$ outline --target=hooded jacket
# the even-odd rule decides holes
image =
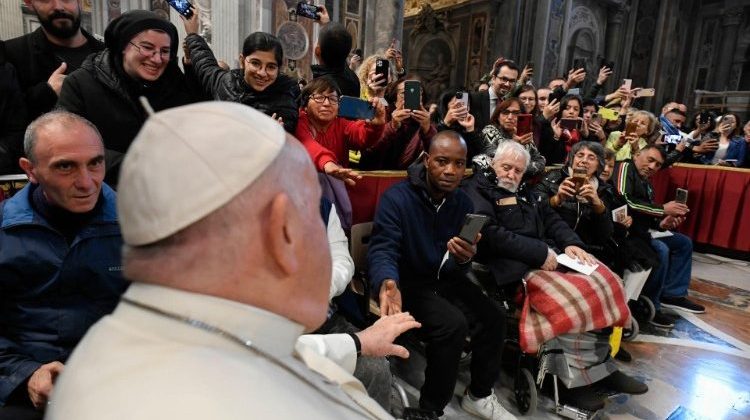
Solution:
[[[21,191],[0,205],[0,406],[4,405],[9,395],[43,364],[55,361],[65,362],[72,351],[92,324],[112,311],[127,286],[120,269],[122,240],[116,214],[115,193],[106,185],[102,186],[101,204],[95,216],[75,237],[70,245],[62,234],[56,230],[32,207],[30,198],[36,185],[28,183]]]
[[[57,105],[69,111],[80,115],[92,122],[100,130],[106,151],[106,173],[105,182],[116,187],[119,174],[119,168],[124,155],[148,116],[137,98],[141,96],[146,97],[154,111],[158,111],[191,103],[195,98],[189,89],[184,75],[177,66],[176,51],[176,30],[172,24],[162,20],[174,29],[170,62],[159,79],[149,83],[136,80],[127,75],[123,68],[121,50],[112,50],[123,45],[122,38],[127,38],[125,45],[135,35],[130,32],[143,28],[141,18],[153,23],[152,16],[156,13],[137,10],[122,15],[111,23],[106,32],[107,49],[88,57],[81,67],[66,78]],[[125,24],[132,20],[129,26]]]
[[[439,205],[433,204],[427,189],[427,170],[421,162],[408,167],[408,179],[392,186],[382,195],[375,216],[368,254],[369,276],[372,287],[376,294],[385,279],[394,279],[402,290],[415,289],[431,289],[436,291],[445,283],[465,273],[469,264],[459,265],[447,250],[447,242],[459,233],[466,215],[472,212],[473,208],[471,201],[460,189],[447,194]]]
[[[581,240],[562,218],[549,206],[547,201],[522,187],[516,194],[496,185],[496,181],[482,172],[478,172],[466,180],[462,188],[473,202],[475,213],[488,216],[489,220],[482,230],[482,238],[478,244],[477,261],[488,265],[497,285],[503,286],[520,281],[528,271],[540,268],[544,263],[548,255],[548,249],[553,248],[558,254],[571,245],[583,247]]]
[[[196,34],[191,34],[186,37],[185,42],[190,53],[193,70],[201,85],[211,99],[238,102],[252,107],[270,116],[274,114],[282,118],[285,130],[294,135],[298,118],[298,110],[295,102],[300,93],[299,86],[296,80],[280,72],[275,81],[260,93],[254,90],[244,81],[244,74],[241,69],[225,70],[220,67],[213,53],[204,39]]]

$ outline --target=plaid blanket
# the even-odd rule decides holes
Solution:
[[[519,326],[520,344],[522,351],[535,354],[543,343],[562,334],[584,332],[611,326],[629,326],[630,314],[621,279],[604,265],[600,263],[598,268],[589,276],[574,272],[566,272],[535,270],[528,273],[525,278],[527,284]]]

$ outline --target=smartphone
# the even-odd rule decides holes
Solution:
[[[591,119],[590,122],[602,125],[602,117],[600,114],[596,113],[595,113],[591,115]]]
[[[370,119],[374,118],[375,110],[373,106],[370,102],[359,98],[347,96],[342,96],[340,100],[339,107],[338,116],[345,118],[352,119],[370,120]]]
[[[699,115],[699,124],[702,125],[708,124],[710,121],[710,115],[708,111],[702,111]]]
[[[299,1],[296,7],[296,14],[303,17],[314,20],[320,20],[320,16],[319,14],[320,8],[314,4],[310,4],[304,1]]]
[[[602,59],[600,68],[606,67],[613,71],[614,69],[614,65],[615,65],[614,61],[609,61],[605,59]]]
[[[580,88],[572,88],[567,91],[567,94],[574,95],[580,95]]]
[[[619,111],[614,110],[604,107],[600,107],[598,113],[602,119],[610,121],[614,121],[619,119]]]
[[[385,86],[388,82],[389,68],[389,61],[385,59],[377,59],[375,67],[375,74],[379,74],[383,76],[382,77],[380,82],[381,86]]]
[[[469,110],[469,96],[468,92],[462,91],[457,91],[456,93],[456,97],[458,101],[463,103],[467,110]]]
[[[632,85],[632,79],[623,79],[622,82],[622,87],[626,87],[627,89],[631,89]]]
[[[682,204],[686,204],[687,203],[688,195],[688,190],[680,188],[676,188],[676,196],[675,201]]]
[[[573,168],[572,179],[576,187],[576,192],[578,192],[583,186],[586,183],[588,176],[587,170],[584,168]]]
[[[530,114],[519,114],[517,120],[517,126],[516,133],[518,136],[522,136],[528,133],[532,132],[533,128],[532,127],[532,122],[533,116]]]
[[[633,134],[635,134],[637,128],[637,124],[636,123],[631,121],[632,122],[627,122],[626,125],[624,133],[621,135],[626,136],[627,136],[632,133]]]
[[[653,88],[641,88],[634,93],[634,97],[636,98],[643,97],[653,97],[655,94],[655,89]]]
[[[189,19],[193,16],[192,5],[188,0],[167,0],[170,6],[183,16],[188,19]]]
[[[572,130],[577,129],[575,130],[580,130],[581,124],[581,120],[577,119],[561,119],[560,122],[560,126],[565,129]]]
[[[404,108],[411,110],[421,110],[421,85],[420,81],[416,80],[406,80],[404,83]]]
[[[490,218],[484,215],[474,214],[467,214],[464,220],[464,223],[462,227],[458,236],[462,239],[469,243],[474,244],[478,233],[479,233]]]
[[[573,64],[573,69],[575,70],[580,69],[584,69],[585,71],[586,66],[585,59],[578,58],[580,59],[574,59]]]

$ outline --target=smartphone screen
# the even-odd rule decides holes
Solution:
[[[581,120],[577,119],[561,119],[560,122],[560,126],[565,129],[572,130],[574,129],[579,130],[581,125]]]
[[[516,134],[519,136],[522,136],[528,133],[532,132],[532,118],[533,118],[531,114],[518,114]]]
[[[465,218],[464,223],[462,227],[458,236],[462,239],[469,243],[473,244],[478,234],[489,219],[487,216],[475,214],[467,214]]]
[[[389,61],[385,59],[376,59],[375,74],[379,74],[383,76],[380,80],[380,84],[383,86],[387,85],[388,81],[389,65]]]
[[[626,89],[631,89],[632,85],[632,79],[623,79],[622,82],[622,86],[628,88]]]
[[[375,110],[370,102],[358,98],[346,96],[342,96],[340,102],[338,116],[350,119],[360,119],[369,120],[374,118]]]
[[[421,83],[416,80],[408,80],[404,82],[404,108],[411,110],[420,110],[422,106],[421,105]]]
[[[320,20],[320,16],[318,15],[319,7],[313,4],[309,4],[304,1],[302,1],[297,4],[296,10],[296,14],[303,17],[314,20]]]
[[[168,0],[169,5],[186,18],[189,19],[194,15],[191,9],[192,4],[187,0]]]
[[[682,204],[686,204],[687,202],[688,196],[688,192],[686,189],[678,188],[676,190],[676,196],[675,201]]]

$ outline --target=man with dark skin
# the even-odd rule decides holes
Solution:
[[[383,194],[375,218],[368,256],[372,290],[379,290],[381,317],[407,310],[423,325],[417,335],[427,343],[425,381],[421,389],[419,407],[441,415],[453,396],[461,353],[470,331],[466,317],[455,303],[459,302],[470,311],[481,326],[472,336],[471,382],[461,402],[464,410],[484,419],[514,419],[501,405],[494,394],[493,386],[500,369],[500,352],[505,332],[504,315],[480,289],[466,279],[465,274],[474,255],[480,235],[471,243],[459,237],[459,231],[467,214],[473,211],[471,201],[458,187],[465,173],[467,145],[457,132],[447,130],[437,134],[433,139],[424,163],[416,163],[408,168],[409,179],[395,185]]]
[[[84,60],[89,54],[102,50],[104,45],[87,32],[81,29],[81,17],[82,9],[80,0],[24,0],[25,6],[36,14],[41,26],[33,32],[10,40],[6,43],[8,61],[15,66],[21,88],[24,92],[30,120],[53,108],[60,93],[63,82],[66,76],[81,66]]]

